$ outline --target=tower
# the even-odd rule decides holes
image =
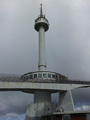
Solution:
[[[30,83],[30,88],[32,88],[28,90],[28,89],[23,90],[23,92],[32,93],[34,94],[34,103],[29,105],[28,105],[27,109],[26,116],[25,120],[43,120],[42,115],[48,114],[56,111],[57,105],[53,103],[51,103],[51,94],[54,93],[59,92],[60,111],[61,110],[68,111],[68,108],[70,108],[70,110],[74,110],[74,108],[72,98],[70,91],[66,91],[70,89],[65,87],[62,90],[62,85],[58,84],[60,82],[69,79],[63,75],[60,74],[55,72],[47,71],[46,70],[45,52],[45,33],[49,28],[49,23],[48,21],[42,13],[42,5],[41,3],[40,13],[39,17],[35,20],[35,24],[34,27],[37,32],[39,32],[39,56],[38,71],[26,73],[27,74],[22,75],[21,79],[24,83],[25,81]],[[67,100],[69,101],[66,101]]]
[[[42,3],[41,6],[40,11],[40,15],[35,21],[35,26],[34,27],[37,32],[39,32],[39,57],[38,70],[41,71],[45,71],[46,70],[46,66],[45,55],[45,33],[49,28],[49,23],[47,19],[46,20],[45,15],[42,14]]]
[[[39,58],[38,67],[38,71],[46,71],[46,67],[45,54],[45,33],[49,28],[49,22],[48,21],[45,17],[45,15],[43,15],[42,10],[42,5],[41,3],[40,9],[40,13],[39,17],[35,20],[35,24],[34,27],[37,32],[39,32]],[[34,102],[36,103],[45,102],[49,102],[50,104],[51,100],[51,93],[47,91],[38,91],[38,90],[34,92]]]

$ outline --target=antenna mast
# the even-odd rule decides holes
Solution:
[[[42,11],[42,4],[40,4],[40,17],[42,17],[43,16]]]

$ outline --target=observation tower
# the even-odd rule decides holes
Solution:
[[[46,70],[46,66],[45,55],[45,33],[49,28],[49,23],[47,19],[46,20],[45,15],[42,14],[42,5],[41,3],[40,15],[35,21],[35,26],[34,27],[37,32],[39,32],[39,57],[38,70],[41,71],[45,71]]]
[[[49,116],[47,117],[46,116],[46,120],[55,120],[55,116],[53,116],[54,114],[52,113],[57,113],[58,116],[58,111],[61,114],[66,114],[68,110],[70,114],[71,113],[74,112],[74,106],[72,97],[71,92],[72,89],[74,89],[82,87],[90,87],[90,81],[89,81],[69,80],[67,77],[58,73],[50,71],[46,71],[46,67],[45,52],[45,33],[49,28],[49,23],[47,19],[45,17],[42,12],[42,5],[41,5],[39,17],[35,20],[35,24],[34,27],[37,32],[39,32],[39,56],[38,71],[30,72],[23,75],[22,76],[20,75],[4,74],[0,73],[0,91],[20,91],[28,93],[34,94],[34,102],[33,104],[29,104],[27,108],[25,120],[43,120],[46,115],[50,115],[51,115],[51,119]],[[53,103],[51,103],[51,95],[52,93],[56,93],[58,92],[59,94],[59,105],[57,108],[57,104]],[[57,117],[56,119],[59,119],[57,115]],[[49,117],[49,119],[48,118]]]
[[[42,116],[43,115],[54,112],[56,111],[57,105],[53,103],[51,103],[51,94],[54,93],[59,92],[60,100],[59,99],[60,105],[59,103],[59,108],[58,110],[64,111],[68,111],[68,109],[73,111],[74,109],[73,101],[72,98],[70,90],[70,88],[65,86],[65,84],[63,88],[63,85],[59,84],[59,81],[68,80],[68,78],[61,74],[49,71],[46,71],[46,67],[45,52],[45,32],[48,31],[49,27],[49,23],[47,19],[45,17],[42,12],[42,3],[40,9],[40,14],[38,18],[35,21],[34,29],[39,33],[39,56],[38,71],[26,73],[27,74],[22,75],[21,79],[24,83],[25,80],[30,83],[31,81],[31,86],[29,87],[33,89],[28,89],[22,90],[23,92],[32,93],[34,94],[34,103],[29,105],[28,104],[26,115],[26,120],[41,120],[43,119]]]

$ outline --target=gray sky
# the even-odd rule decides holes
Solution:
[[[37,17],[39,14],[39,9],[41,2],[43,5],[43,12],[46,16],[46,17],[49,21],[50,25],[50,29],[46,33],[45,39],[46,41],[46,54],[47,70],[57,72],[66,76],[71,79],[73,79],[90,80],[90,26],[90,0],[7,0],[0,0],[0,73],[25,74],[23,73],[25,73],[38,70],[38,34],[34,29],[34,21]],[[76,100],[81,101],[83,97],[79,97],[80,99],[74,96],[79,96],[82,95],[82,90],[77,91],[77,90],[73,91],[76,107],[77,106],[76,102],[80,103]],[[19,92],[14,94],[9,92],[4,94],[2,91],[1,96],[2,100],[6,98],[4,98],[8,93],[7,99],[9,99],[8,96],[12,95],[12,97],[21,95],[23,97],[23,93]],[[90,104],[89,99],[89,95],[87,99],[83,98],[84,103]],[[84,90],[86,95],[90,89],[86,89],[88,90]],[[25,96],[29,97],[29,94]],[[21,105],[23,108],[26,107]],[[22,113],[24,113],[23,110]],[[1,111],[0,114],[2,114]],[[24,97],[23,100],[24,102]],[[88,103],[87,101],[88,98]]]

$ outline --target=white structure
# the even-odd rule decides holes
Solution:
[[[48,21],[42,13],[42,5],[41,3],[41,8],[40,15],[35,21],[35,30],[39,32],[39,59],[38,70],[41,71],[45,71],[46,66],[45,55],[45,33],[49,28],[49,22]]]
[[[49,23],[48,21],[42,13],[42,4],[41,7],[40,15],[35,21],[35,27],[34,25],[35,30],[39,32],[39,59],[38,70],[40,71],[27,73],[21,77],[22,81],[27,80],[27,82],[31,82],[31,86],[30,83],[28,84],[30,88],[30,89],[22,90],[23,92],[34,93],[34,104],[32,104],[28,105],[26,115],[26,120],[41,120],[43,119],[42,116],[43,115],[56,111],[57,105],[53,103],[51,103],[51,93],[59,92],[59,107],[58,111],[74,111],[74,106],[72,98],[71,92],[70,90],[74,88],[84,86],[82,85],[68,84],[64,84],[61,82],[59,81],[68,81],[68,78],[60,74],[54,72],[48,71],[46,71],[45,51],[45,33],[49,28]],[[34,89],[31,89],[32,88]]]
[[[30,104],[27,109],[26,116],[26,120],[27,120],[27,118],[31,120],[31,119],[33,120],[37,120],[42,119],[41,116],[48,113],[54,112],[56,110],[57,106],[56,104],[52,104],[51,101],[51,93],[57,92],[55,91],[54,90],[54,84],[51,90],[49,92],[49,89],[54,80],[59,79],[57,78],[62,78],[67,80],[66,76],[60,75],[57,73],[49,72],[51,71],[47,72],[45,71],[46,69],[45,52],[45,33],[49,28],[49,23],[48,21],[42,13],[42,4],[41,6],[40,15],[35,21],[35,27],[34,25],[35,30],[39,32],[39,57],[38,70],[39,70],[36,74],[36,72],[32,74],[33,73],[28,73],[22,76],[22,79],[24,79],[30,76],[32,80],[32,78],[35,78],[33,79],[34,81],[32,82],[39,82],[43,77],[43,81],[44,83],[45,78],[48,83],[48,77],[51,81],[51,84],[46,83],[49,86],[44,88],[45,83],[42,84],[42,83],[36,83],[38,84],[37,87],[40,84],[40,87],[43,86],[41,91],[39,87],[36,91],[35,89],[33,90],[34,94],[34,104]],[[62,110],[64,111],[69,109],[70,110],[74,110],[74,107],[71,95],[71,92],[69,91],[65,91],[61,92],[60,91],[62,91],[60,87],[59,89],[60,94],[60,108],[61,112]],[[32,90],[28,91],[30,93],[33,91],[30,91]],[[58,87],[57,90],[58,92]],[[36,78],[36,81],[35,79]]]

